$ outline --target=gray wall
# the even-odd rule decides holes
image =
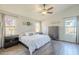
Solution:
[[[3,38],[1,37],[3,36],[2,31],[2,15],[0,13],[0,49],[2,46],[2,42]]]
[[[79,16],[77,16],[77,43],[79,43]]]

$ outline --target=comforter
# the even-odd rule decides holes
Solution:
[[[29,48],[30,54],[31,54],[36,50],[34,49],[38,49],[47,43],[51,40],[49,36],[47,35],[43,35],[37,34],[39,35],[26,36],[21,36],[19,40],[20,41],[24,44]]]

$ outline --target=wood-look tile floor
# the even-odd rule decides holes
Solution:
[[[39,49],[34,52],[33,55],[78,55],[79,53],[79,45],[77,44],[70,43],[59,41],[52,40],[52,41],[48,43]],[[30,54],[28,49],[24,46],[22,44],[18,44],[18,45],[5,49],[0,49],[0,55],[29,55]]]

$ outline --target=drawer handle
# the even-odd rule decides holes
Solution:
[[[12,40],[9,42],[12,43]]]

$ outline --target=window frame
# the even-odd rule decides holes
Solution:
[[[5,36],[11,36],[16,34],[16,18],[14,16],[11,16],[11,15],[4,15],[4,34]],[[5,22],[7,22],[5,21],[6,18],[8,16],[8,17],[12,17],[10,19],[12,18],[12,20],[14,20],[15,21],[15,25],[9,25],[9,26],[8,25],[5,25]],[[10,29],[10,33],[7,32],[7,30],[6,29],[8,29],[8,28]],[[14,28],[14,30],[11,30],[12,28]],[[14,31],[14,34],[12,33]],[[8,33],[8,34],[7,34]]]

